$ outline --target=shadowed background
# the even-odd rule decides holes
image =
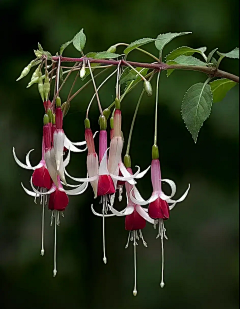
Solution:
[[[184,45],[196,48],[207,45],[208,52],[217,47],[223,52],[228,52],[238,46],[238,4],[237,0],[212,2],[205,0],[183,1],[132,0],[125,5],[119,1],[33,1],[1,0],[1,72],[0,95],[1,99],[0,128],[1,151],[0,156],[0,308],[51,308],[112,309],[127,308],[139,309],[176,308],[235,309],[238,305],[238,86],[231,90],[222,102],[214,104],[211,115],[202,128],[197,144],[194,143],[181,118],[180,109],[184,93],[193,83],[206,81],[205,75],[200,73],[175,71],[169,79],[164,72],[161,76],[158,139],[163,178],[173,179],[177,185],[176,197],[180,197],[190,182],[191,189],[186,200],[174,209],[166,226],[169,240],[165,242],[165,288],[160,290],[160,242],[155,239],[156,233],[149,224],[143,231],[148,248],[139,243],[138,250],[138,297],[132,297],[133,281],[133,247],[131,242],[128,249],[124,249],[128,234],[124,227],[124,218],[112,218],[106,221],[106,236],[108,265],[102,263],[102,237],[101,220],[91,213],[90,206],[93,202],[96,210],[101,211],[97,200],[93,200],[91,188],[82,196],[70,197],[70,202],[58,231],[58,273],[56,278],[52,278],[53,260],[53,228],[49,226],[51,213],[46,214],[46,233],[45,256],[40,257],[40,241],[41,207],[22,191],[20,181],[29,188],[30,171],[22,170],[13,160],[11,147],[15,146],[18,157],[23,161],[29,149],[36,149],[31,155],[32,163],[37,164],[40,158],[43,109],[36,85],[26,89],[30,76],[15,82],[21,71],[34,57],[33,51],[39,42],[53,54],[58,51],[61,44],[69,40],[83,27],[87,38],[85,52],[106,50],[110,45],[119,42],[130,42],[143,37],[155,37],[161,33],[169,32],[192,31],[192,35],[177,38],[165,48],[165,55],[178,46]],[[150,164],[154,122],[154,95],[143,99],[134,131],[131,150],[132,166],[140,165],[143,170]],[[94,90],[91,85],[72,101],[72,106],[64,122],[64,129],[69,138],[74,141],[83,140],[85,110]],[[132,116],[141,90],[140,85],[124,99],[122,106],[124,135],[127,140]],[[68,171],[74,176],[83,177],[86,173],[86,153],[73,155]],[[99,93],[102,104],[105,108],[115,99],[114,78]],[[151,193],[150,173],[137,184],[144,198],[148,198]],[[238,75],[237,60],[223,59],[222,69]],[[95,102],[90,112],[90,117],[93,130],[97,130],[98,109]],[[152,61],[136,51],[129,56],[131,60]],[[69,56],[78,56],[77,52],[70,46],[64,53]],[[66,99],[70,87],[68,83],[61,94],[62,100]],[[146,49],[157,54],[154,44],[149,44]],[[117,207],[123,209],[126,203],[124,199]]]

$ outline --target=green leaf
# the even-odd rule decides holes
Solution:
[[[207,58],[207,62],[210,63],[212,58],[214,54],[218,49],[219,48],[216,48],[212,50],[209,54]]]
[[[120,56],[120,54],[113,53],[109,52],[98,52],[98,54],[97,52],[93,58],[98,59],[111,59],[116,58]]]
[[[182,55],[174,59],[174,63],[175,62],[178,64],[182,65],[197,66],[206,66],[208,65],[204,62],[192,56],[188,56]]]
[[[76,49],[81,52],[83,51],[86,41],[86,37],[83,31],[83,29],[81,29],[79,33],[77,33],[73,39],[73,44]]]
[[[71,41],[69,41],[61,45],[60,50],[59,54],[60,53],[61,56],[63,53],[63,52],[67,46],[68,47],[73,41],[72,39]]]
[[[190,34],[193,32],[182,32],[180,33],[170,33],[162,34],[158,35],[157,40],[156,38],[155,44],[156,48],[160,51],[162,51],[162,50],[166,44],[167,44],[172,40],[177,37],[180,36],[188,34]]]
[[[172,65],[177,64],[174,60],[170,60],[166,63],[169,65]],[[168,69],[167,72],[167,77],[169,77],[174,70],[175,69]]]
[[[206,47],[203,47],[195,49],[190,47],[184,46],[183,46],[174,50],[169,54],[166,57],[166,61],[173,60],[181,55],[190,56],[191,56],[195,53],[200,53],[201,55],[206,51]]]
[[[130,44],[129,45],[124,51],[124,55],[125,53],[126,55],[133,50],[141,46],[151,42],[155,41],[155,39],[149,38],[143,38],[138,40],[137,40],[133,42]]]
[[[212,94],[213,92],[213,102],[215,103],[221,101],[226,95],[229,90],[234,87],[237,83],[228,79],[224,78],[220,79],[218,79],[210,83]]]
[[[219,52],[219,54],[223,56],[228,58],[239,59],[239,49],[237,46],[235,49],[227,53],[223,53]]]
[[[185,95],[183,99],[182,106],[182,117],[185,123],[187,128],[191,134],[193,138],[195,143],[196,143],[199,131],[202,126],[204,121],[209,117],[211,110],[213,98],[210,85],[203,83],[197,83],[189,88]]]
[[[137,76],[136,72],[129,67],[127,67],[127,69],[126,67],[121,75],[120,80],[120,84],[123,84],[129,81],[135,80]]]
[[[43,49],[40,43],[38,41],[38,47],[39,51],[43,52]]]
[[[124,89],[124,92],[127,89],[130,84],[131,84],[131,88],[132,87],[138,83],[138,82],[142,80],[141,76],[134,71],[135,70],[130,69],[128,77],[127,74],[124,79],[125,79],[125,82],[119,82],[126,85]],[[135,69],[141,73],[141,75],[145,77],[147,74],[149,69],[147,68],[138,67]]]

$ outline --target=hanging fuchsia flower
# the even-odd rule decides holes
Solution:
[[[177,200],[172,199],[176,192],[176,187],[175,183],[171,180],[167,179],[161,179],[161,174],[159,157],[157,145],[153,145],[153,159],[151,165],[151,177],[153,189],[152,195],[149,199],[145,201],[141,196],[136,187],[133,188],[130,194],[130,198],[134,203],[138,203],[140,205],[145,205],[149,204],[149,208],[145,210],[152,219],[154,219],[154,227],[159,223],[159,228],[157,238],[160,237],[162,245],[162,274],[160,286],[164,287],[163,273],[164,269],[164,256],[163,239],[166,238],[167,240],[166,231],[164,224],[164,220],[167,220],[169,218],[170,212],[178,202],[182,202],[186,197],[190,188],[190,184],[183,196]],[[167,182],[170,186],[172,191],[170,196],[166,195],[162,192],[161,182]]]
[[[132,185],[127,182],[125,182],[126,193],[127,197],[127,207],[123,211],[119,212],[112,207],[111,208],[112,213],[118,216],[125,216],[125,228],[129,233],[128,239],[126,247],[127,248],[129,244],[129,241],[133,241],[134,249],[134,284],[133,295],[136,296],[137,294],[137,286],[136,265],[136,252],[137,240],[142,239],[143,244],[146,248],[148,246],[143,237],[142,230],[146,225],[146,221],[154,225],[154,221],[144,210],[141,206],[133,202],[130,197],[131,192],[135,185]],[[130,167],[126,169],[132,176],[132,170]]]

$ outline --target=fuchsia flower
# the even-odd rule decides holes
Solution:
[[[130,194],[130,197],[133,202],[141,205],[145,205],[149,204],[149,208],[144,210],[154,221],[154,227],[159,223],[159,228],[157,238],[160,237],[162,245],[162,276],[160,286],[164,287],[163,275],[164,267],[164,258],[163,239],[167,237],[165,233],[166,231],[163,220],[167,220],[169,218],[170,212],[174,207],[177,203],[183,201],[186,197],[190,188],[190,183],[188,188],[181,198],[177,200],[172,199],[176,192],[176,187],[175,183],[171,180],[167,179],[161,179],[160,163],[159,159],[153,159],[151,165],[151,177],[153,189],[152,195],[149,199],[145,201],[141,196],[136,187],[133,188]],[[163,194],[161,186],[162,181],[167,182],[170,186],[172,191],[170,196]]]

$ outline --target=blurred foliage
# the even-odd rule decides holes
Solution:
[[[138,245],[138,297],[132,297],[133,279],[133,248],[124,249],[127,238],[123,218],[113,218],[106,221],[108,265],[102,263],[102,243],[101,220],[91,215],[90,204],[94,203],[96,209],[100,209],[97,200],[93,200],[90,188],[83,196],[72,197],[64,218],[58,230],[58,274],[56,278],[52,278],[53,254],[53,229],[46,224],[46,253],[43,259],[40,255],[40,207],[22,191],[20,181],[29,187],[30,172],[23,170],[15,164],[12,155],[12,146],[16,147],[17,154],[22,161],[29,148],[35,149],[31,156],[34,164],[40,159],[43,109],[36,85],[26,90],[28,78],[15,82],[21,71],[33,57],[38,42],[53,54],[59,50],[61,44],[69,40],[83,27],[87,37],[85,52],[101,51],[118,42],[130,42],[143,37],[155,37],[161,33],[168,32],[193,31],[192,35],[177,38],[166,47],[165,55],[180,45],[195,47],[207,46],[209,51],[217,47],[223,52],[231,51],[238,43],[238,4],[236,0],[212,2],[207,0],[185,1],[133,0],[126,3],[113,0],[83,2],[74,0],[33,1],[1,0],[1,75],[0,92],[1,102],[0,125],[1,132],[0,173],[1,206],[0,211],[0,308],[64,308],[101,309],[136,308],[140,309],[175,308],[234,309],[238,307],[238,97],[238,86],[231,90],[222,102],[214,104],[211,115],[202,128],[196,146],[185,127],[180,114],[180,105],[185,92],[193,83],[205,81],[204,74],[193,72],[175,72],[168,78],[162,73],[160,88],[159,131],[159,145],[163,177],[176,181],[178,197],[191,182],[191,189],[187,199],[176,207],[166,225],[169,240],[165,242],[166,261],[165,274],[166,287],[160,290],[160,245],[151,226],[147,226],[143,232],[149,248]],[[133,167],[136,163],[145,169],[150,163],[154,115],[154,97],[146,97],[142,102],[134,131],[131,152]],[[74,99],[64,125],[67,134],[72,141],[83,140],[85,110],[94,89],[90,86]],[[127,139],[132,115],[142,87],[137,87],[122,103],[124,135]],[[85,154],[73,155],[69,171],[73,175],[86,175]],[[114,99],[114,80],[112,78],[99,94],[104,107],[109,105]],[[223,59],[221,68],[238,75],[237,60]],[[150,174],[139,183],[139,188],[146,199],[151,193]],[[98,129],[97,122],[98,114],[96,103],[91,109],[90,116],[94,130]],[[136,51],[128,57],[133,60],[150,61]],[[64,55],[77,56],[78,52],[69,46]],[[62,99],[66,99],[70,84],[62,91]],[[154,53],[156,48],[151,44],[145,48]],[[118,209],[123,208],[124,200]]]

